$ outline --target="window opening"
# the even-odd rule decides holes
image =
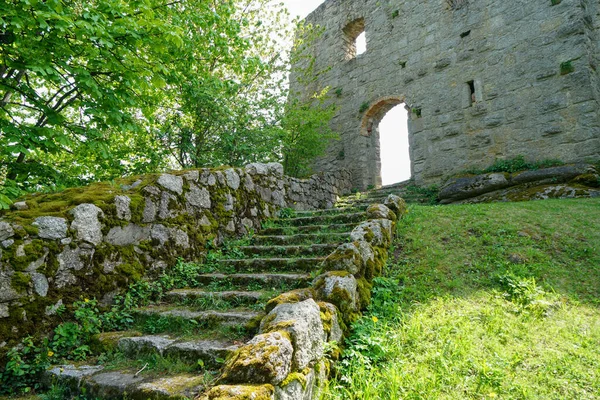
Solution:
[[[469,100],[471,107],[475,102],[476,104],[476,97],[475,86],[475,82],[473,81],[468,81],[467,84],[469,88]]]
[[[352,59],[366,51],[366,41],[365,22],[363,17],[350,22],[343,30],[344,34],[344,47],[346,61]]]
[[[357,38],[356,41],[356,56],[358,56],[366,52],[367,45],[366,40],[366,32],[363,31]]]

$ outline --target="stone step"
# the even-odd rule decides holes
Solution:
[[[241,252],[247,256],[252,256],[256,255],[282,257],[281,256],[293,257],[310,256],[326,256],[333,252],[337,248],[338,244],[330,244],[295,245],[281,246],[242,246],[238,248]]]
[[[296,217],[309,217],[313,216],[332,215],[344,214],[353,213],[359,212],[361,210],[351,207],[336,207],[334,208],[326,209],[322,210],[306,211],[300,211],[296,212]]]
[[[243,291],[239,290],[217,291],[207,291],[202,289],[192,288],[188,288],[186,289],[176,289],[166,293],[166,299],[171,302],[178,303],[197,300],[218,300],[232,304],[233,307],[238,306],[255,304],[262,300],[268,301],[268,293],[263,291]]]
[[[285,235],[264,235],[255,236],[251,239],[254,245],[280,245],[303,244],[313,244],[336,243],[346,242],[350,236],[350,232],[346,233],[307,234]]]
[[[307,287],[312,278],[310,274],[261,273],[249,274],[228,274],[214,273],[212,274],[204,274],[197,277],[200,284],[209,285],[219,283],[227,283],[239,287],[243,287],[251,285],[259,285],[267,287],[276,287],[285,286],[293,288]]]
[[[262,258],[240,259],[220,260],[219,262],[225,269],[230,270],[249,272],[282,271],[310,271],[316,271],[325,257],[316,257],[312,258]]]
[[[193,307],[156,305],[136,309],[135,314],[142,317],[157,317],[177,319],[193,320],[199,323],[201,327],[219,328],[236,326],[239,327],[247,327],[252,324],[256,319],[263,317],[265,312],[245,309],[233,309],[225,311],[211,310],[195,310]]]
[[[222,362],[227,356],[240,347],[241,343],[236,344],[232,341],[220,340],[180,340],[167,336],[148,335],[146,336],[123,338],[119,340],[118,347],[127,357],[134,358],[142,354],[158,354],[165,357],[172,357],[195,365],[201,359],[206,368],[219,368]]]
[[[271,228],[265,229],[260,232],[261,235],[284,235],[301,233],[324,232],[338,232],[336,233],[350,232],[358,224],[354,223],[348,223],[346,224],[316,225],[311,225],[288,227],[283,227]]]
[[[322,225],[341,224],[359,222],[363,221],[365,218],[365,214],[361,212],[354,212],[352,213],[348,213],[333,215],[322,215],[284,219],[279,219],[274,221],[277,226],[294,226],[317,225]]]
[[[102,366],[82,366],[65,365],[53,367],[46,372],[44,379],[47,385],[56,384],[67,387],[75,394],[85,393],[86,398],[101,399],[148,399],[173,400],[192,399],[202,392],[208,383],[203,374],[186,374],[158,377],[143,373],[137,374],[137,371],[104,371]]]

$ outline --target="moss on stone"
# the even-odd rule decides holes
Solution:
[[[365,278],[358,278],[357,281],[358,295],[359,293],[360,308],[364,310],[370,305],[371,301],[372,284],[368,282]]]
[[[201,400],[272,400],[274,393],[274,387],[269,384],[267,385],[223,385],[214,387],[198,398]]]
[[[304,390],[306,390],[307,384],[308,383],[307,376],[310,372],[310,370],[311,369],[307,368],[301,372],[293,372],[289,374],[288,375],[281,383],[279,386],[283,388],[287,386],[291,383],[295,381],[298,381],[301,385]]]
[[[296,303],[304,301],[310,298],[314,298],[314,291],[310,288],[303,288],[290,291],[282,294],[272,299],[267,303],[265,308],[267,313],[271,312],[275,307],[281,304],[292,303]]]
[[[90,345],[91,350],[96,354],[104,353],[113,351],[117,349],[118,343],[120,339],[128,337],[137,337],[142,336],[142,333],[135,331],[123,331],[121,332],[106,332],[97,334],[92,337]]]
[[[32,279],[30,274],[24,273],[19,271],[15,271],[11,278],[11,287],[20,294],[26,292],[30,285]]]

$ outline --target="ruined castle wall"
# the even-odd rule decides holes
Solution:
[[[330,145],[327,155],[316,163],[317,170],[350,169],[354,186],[363,188],[380,183],[378,122],[393,105],[404,103],[409,109],[409,137],[412,174],[418,184],[437,183],[445,177],[472,167],[484,167],[497,160],[523,155],[532,160],[559,159],[568,162],[600,157],[600,131],[598,69],[594,70],[598,57],[598,3],[593,0],[563,0],[554,6],[552,1],[496,0],[453,0],[458,7],[451,6],[449,0],[421,0],[391,1],[369,0],[328,0],[308,17],[306,21],[324,27],[324,33],[311,47],[318,71],[332,68],[319,78],[319,86],[330,86],[339,110],[331,125],[342,137]],[[367,52],[353,58],[350,43],[363,23],[367,38]],[[292,80],[292,89],[303,89],[301,85]]]

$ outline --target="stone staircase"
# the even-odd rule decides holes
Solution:
[[[343,198],[335,205],[340,208],[349,207],[360,209],[366,209],[370,204],[377,203],[383,203],[391,193],[404,199],[406,203],[430,203],[430,200],[424,193],[417,190],[412,181],[408,180],[365,192],[360,192]]]
[[[268,227],[252,237],[249,244],[232,248],[215,262],[215,271],[198,276],[199,286],[179,289],[167,293],[163,302],[136,310],[136,332],[112,332],[103,334],[106,343],[113,343],[113,356],[120,362],[83,366],[58,366],[50,370],[47,377],[49,382],[62,384],[93,398],[108,399],[182,399],[193,398],[210,386],[219,375],[219,369],[226,357],[238,348],[257,332],[258,324],[263,316],[267,301],[286,291],[309,286],[319,269],[321,263],[339,244],[349,240],[352,229],[365,218],[365,203],[357,201],[341,208],[298,213],[292,218],[269,221]],[[190,365],[186,373],[158,372],[149,365],[160,359],[180,366]]]

